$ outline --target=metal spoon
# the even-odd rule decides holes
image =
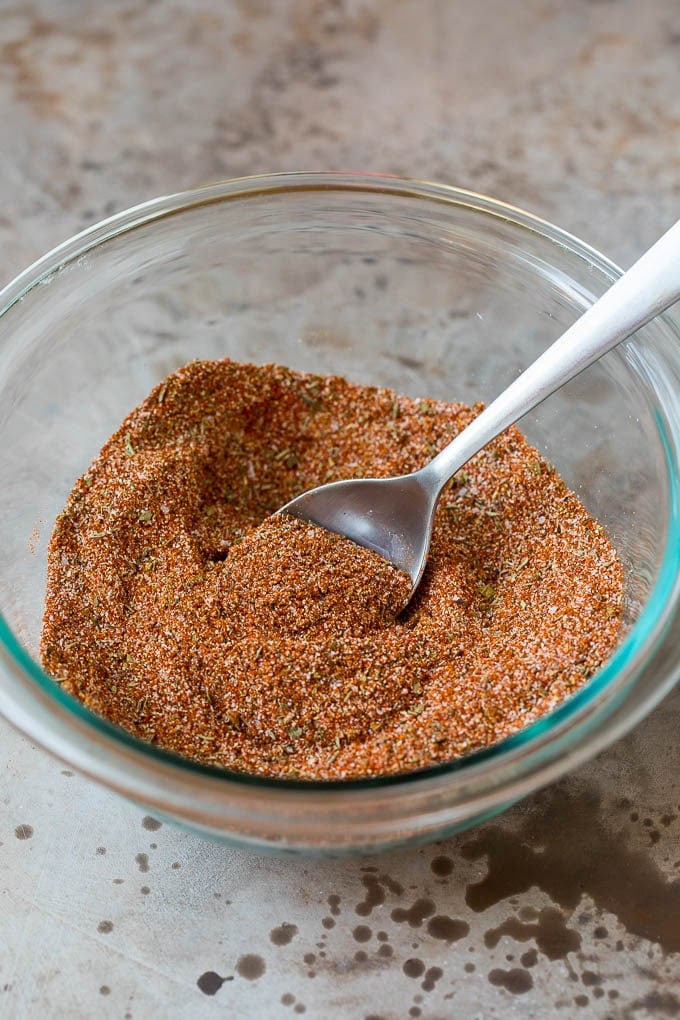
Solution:
[[[680,224],[679,220],[583,315],[429,463],[416,472],[398,477],[357,479],[330,483],[307,491],[277,511],[305,519],[375,551],[412,578],[410,600],[422,576],[428,554],[436,505],[445,485],[461,467],[495,437],[563,385],[680,298]]]

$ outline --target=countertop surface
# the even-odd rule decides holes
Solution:
[[[0,722],[0,1016],[9,1018],[284,1017],[354,1018],[545,1017],[660,1018],[680,1016],[680,694],[677,690],[646,721],[584,768],[472,832],[426,847],[349,861],[268,858],[223,847],[180,831],[85,780]],[[576,233],[624,265],[678,217],[680,208],[680,8],[675,0],[463,2],[388,0],[256,0],[97,4],[80,0],[0,5],[0,279],[4,282],[58,241],[112,212],[145,199],[215,179],[272,170],[362,169],[433,179],[485,192],[528,209]],[[456,919],[461,937],[450,942],[427,930],[434,914]]]

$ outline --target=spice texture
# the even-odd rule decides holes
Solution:
[[[610,654],[620,633],[623,593],[621,564],[601,528],[517,428],[508,429],[460,471],[440,500],[425,577],[407,610],[400,614],[409,581],[380,557],[324,530],[287,516],[270,514],[307,488],[342,478],[402,474],[419,468],[471,421],[481,408],[403,397],[389,390],[353,384],[339,377],[304,375],[277,365],[259,367],[227,361],[192,363],[169,376],[123,423],[76,485],[51,537],[42,643],[43,665],[61,684],[95,711],[146,740],[204,762],[268,776],[340,778],[393,774],[447,761],[509,735],[554,707],[583,684]]]

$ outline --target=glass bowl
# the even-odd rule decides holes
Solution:
[[[494,746],[449,764],[386,779],[318,783],[268,780],[203,766],[147,745],[90,713],[41,671],[38,654],[49,533],[75,481],[124,417],[167,373],[194,358],[231,358],[259,363],[277,361],[299,370],[345,374],[354,381],[389,386],[412,396],[469,401],[490,400],[604,291],[620,271],[587,245],[525,212],[476,194],[440,185],[353,174],[292,174],[231,181],[148,202],[92,227],[45,256],[0,293],[0,663],[0,710],[19,730],[78,770],[174,822],[234,844],[283,852],[350,853],[433,839],[475,824],[589,758],[630,728],[662,698],[678,677],[680,644],[670,638],[678,622],[679,560],[680,348],[678,330],[667,315],[653,322],[530,414],[519,424],[607,530],[625,565],[627,631],[613,657],[576,695],[539,721]]]

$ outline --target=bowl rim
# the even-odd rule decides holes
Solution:
[[[356,779],[310,780],[270,777],[232,771],[188,759],[143,741],[98,716],[57,685],[28,653],[0,613],[0,658],[10,675],[10,687],[0,691],[0,709],[10,722],[49,751],[102,782],[137,800],[140,796],[139,767],[147,771],[146,802],[162,803],[171,815],[178,802],[168,788],[173,781],[194,779],[226,792],[238,786],[250,792],[287,790],[302,798],[321,791],[365,792],[392,788],[395,795],[406,787],[440,787],[457,776],[481,779],[495,771],[500,762],[507,762],[505,781],[494,786],[496,794],[511,785],[523,794],[556,777],[619,737],[660,700],[678,679],[678,666],[627,716],[602,733],[602,724],[624,700],[646,664],[662,644],[680,600],[680,499],[677,445],[661,420],[657,421],[670,481],[669,525],[663,559],[653,589],[639,617],[607,663],[581,689],[550,712],[505,739],[456,760],[405,773]],[[81,231],[42,256],[0,291],[0,316],[69,264],[113,239],[150,224],[206,205],[295,192],[358,192],[395,196],[460,207],[507,221],[581,257],[611,281],[622,272],[613,262],[573,235],[524,210],[473,191],[416,179],[354,172],[299,172],[250,176],[223,181],[159,197],[128,208]],[[573,742],[574,731],[584,738],[581,753],[572,747],[569,755],[563,755],[565,741]],[[107,741],[106,766],[100,764],[101,744],[95,736]],[[664,314],[661,320],[677,334],[675,322]]]

